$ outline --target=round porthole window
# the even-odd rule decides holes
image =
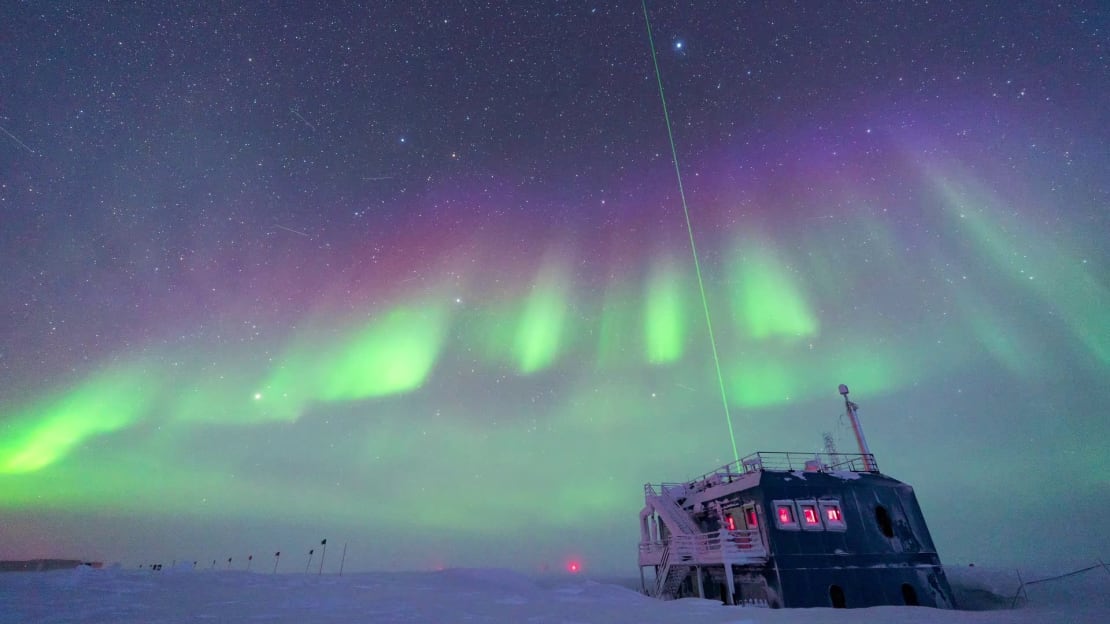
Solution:
[[[904,604],[908,606],[919,606],[918,597],[917,599],[916,591],[913,586],[905,582],[901,587],[902,597],[903,595]]]
[[[881,532],[886,538],[894,538],[893,526],[890,516],[886,508],[880,505],[875,508],[875,520]]]

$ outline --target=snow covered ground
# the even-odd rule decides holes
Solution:
[[[405,573],[360,573],[341,576],[180,570],[159,571],[82,568],[70,571],[0,574],[0,622],[25,624],[75,622],[134,622],[170,624],[204,622],[320,623],[464,622],[471,623],[665,623],[811,623],[831,624],[943,622],[961,624],[1008,623],[1110,623],[1110,575],[1100,569],[1067,579],[1028,587],[1028,604],[1014,611],[1008,608],[1017,583],[1015,574],[974,568],[949,570],[957,596],[973,607],[1004,607],[983,611],[945,611],[916,607],[885,607],[856,610],[811,609],[785,610],[723,606],[716,602],[699,600],[657,601],[624,586],[573,577],[534,580],[506,570],[470,569]]]

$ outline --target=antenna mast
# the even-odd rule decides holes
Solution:
[[[875,466],[863,432],[862,427],[857,415],[858,405],[848,399],[849,389],[845,384],[839,384],[839,393],[844,396],[847,414],[849,418],[862,455],[863,462],[865,470],[869,472],[875,472]]]

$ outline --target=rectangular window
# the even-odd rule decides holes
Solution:
[[[753,530],[758,528],[758,523],[757,514],[754,506],[750,506],[745,509],[746,523],[747,521],[747,528]]]
[[[821,517],[824,523],[826,530],[835,531],[846,531],[846,523],[840,501],[832,499],[818,501]]]
[[[774,514],[777,527],[786,530],[799,530],[800,526],[798,522],[796,508],[793,500],[777,500],[773,502]]]
[[[795,502],[800,512],[801,525],[803,529],[813,531],[819,531],[824,529],[822,522],[821,515],[816,500],[800,500]]]
[[[732,531],[736,531],[736,522],[734,517],[730,514],[726,516],[726,526],[727,530]]]

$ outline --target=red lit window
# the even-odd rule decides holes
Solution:
[[[795,504],[801,523],[801,529],[809,531],[820,531],[825,530],[822,521],[822,513],[818,505],[818,501],[813,499],[796,500]]]
[[[736,524],[735,520],[733,516],[729,515],[730,516],[726,516],[726,521],[727,529],[731,531],[736,531]]]
[[[847,531],[846,522],[840,502],[836,500],[820,500],[818,503],[826,530],[837,531]]]
[[[776,500],[772,502],[774,511],[773,517],[775,526],[780,530],[796,531],[802,528],[798,520],[798,508],[794,500]]]
[[[793,509],[789,506],[785,506],[781,505],[777,507],[778,520],[782,524],[794,524]]]
[[[754,508],[748,508],[746,512],[747,525],[749,529],[756,529],[758,526],[757,516]]]

